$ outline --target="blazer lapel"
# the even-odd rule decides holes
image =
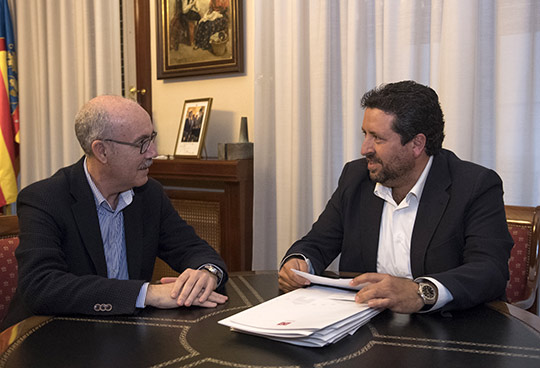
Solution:
[[[446,159],[440,154],[434,155],[434,160],[426,181],[419,205],[413,230],[411,242],[411,269],[413,277],[419,277],[425,275],[424,264],[425,256],[428,246],[439,223],[443,215],[449,200],[448,188],[451,184],[451,180]]]
[[[360,231],[361,251],[362,255],[363,269],[367,272],[376,272],[377,266],[377,260],[379,237],[379,232],[384,201],[373,193],[375,183],[371,181],[367,180],[362,183],[362,194],[359,207],[360,209]]]
[[[107,269],[104,251],[94,197],[85,175],[83,164],[84,158],[73,166],[73,173],[70,179],[70,187],[71,193],[76,201],[72,206],[73,215],[84,245],[96,269],[97,275],[107,277]]]
[[[135,194],[132,203],[123,210],[124,220],[124,227],[126,243],[126,254],[127,258],[129,275],[130,279],[141,279],[142,258],[143,236],[143,229],[144,225],[143,216],[144,212],[143,207],[142,195]]]

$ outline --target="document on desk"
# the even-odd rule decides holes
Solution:
[[[346,290],[315,285],[305,288],[297,289],[291,292],[277,297],[217,322],[229,327],[234,331],[257,335],[280,341],[303,346],[320,347],[336,342],[355,331],[380,311],[372,309],[363,304],[359,304],[354,301],[355,291]]]
[[[290,269],[295,273],[309,280],[313,284],[328,286],[347,289],[355,290],[359,290],[368,284],[367,283],[361,284],[355,286],[351,286],[350,282],[353,278],[332,278],[321,276],[319,276],[308,273],[294,269]]]

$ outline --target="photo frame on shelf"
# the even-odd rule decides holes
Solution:
[[[243,0],[157,0],[157,79],[161,79],[244,71],[243,28]]]
[[[197,99],[185,100],[180,122],[180,125],[176,141],[174,153],[174,157],[195,158],[200,158],[204,143],[207,128],[211,110],[212,98],[201,98]]]

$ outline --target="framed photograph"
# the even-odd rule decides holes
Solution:
[[[243,17],[242,8],[243,0],[157,0],[157,78],[161,79],[244,71],[243,58]]]
[[[203,98],[199,99],[185,100],[181,117],[180,126],[175,147],[174,156],[181,157],[200,158],[202,149],[204,146],[204,141],[212,104],[212,98]]]

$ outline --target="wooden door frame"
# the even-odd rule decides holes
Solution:
[[[144,89],[145,93],[137,92],[137,101],[149,114],[152,118],[152,91],[150,41],[150,0],[135,0],[135,33],[136,55],[136,77],[137,89],[140,91]]]

